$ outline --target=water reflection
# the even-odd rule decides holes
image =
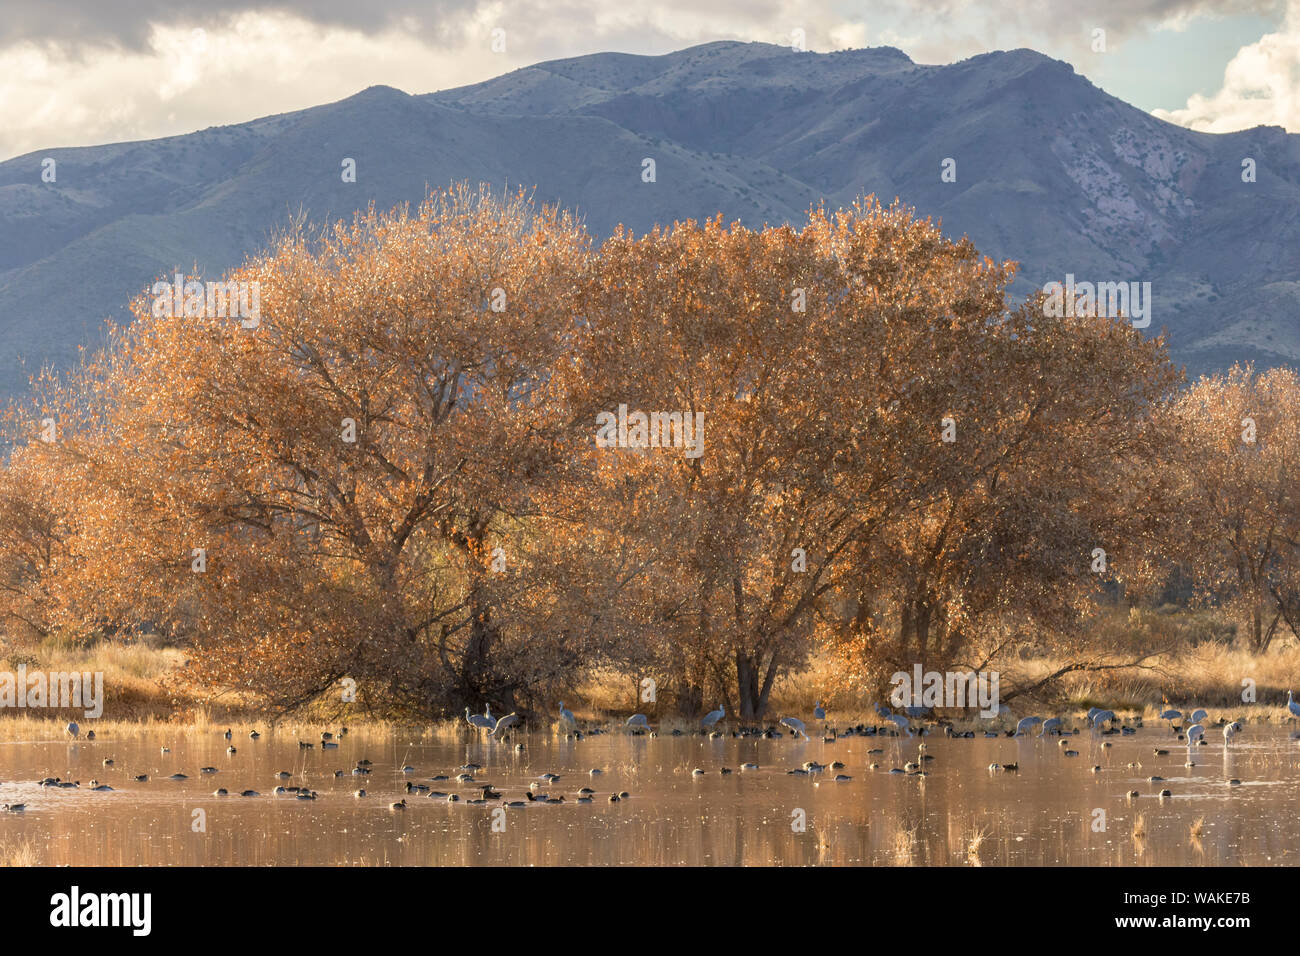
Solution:
[[[1263,865],[1300,863],[1300,822],[1290,808],[1300,778],[1299,747],[1281,730],[1250,726],[1226,751],[1217,740],[1194,751],[1194,767],[1185,767],[1188,752],[1159,727],[1128,737],[1070,739],[1080,757],[1067,759],[1053,740],[928,738],[927,776],[887,773],[917,756],[915,741],[844,737],[834,743],[608,735],[571,741],[521,733],[512,741],[412,739],[410,734],[352,732],[336,750],[299,750],[296,736],[268,734],[228,755],[221,733],[143,733],[126,740],[0,742],[0,803],[26,803],[23,814],[0,814],[0,846],[28,845],[44,865],[557,865],[633,863],[659,865]],[[566,797],[563,805],[468,805],[475,791],[453,778],[465,763],[484,765],[474,776],[517,801],[543,771],[562,775],[540,789]],[[832,772],[797,777],[785,773],[807,760],[843,762],[851,781],[836,783]],[[463,795],[459,803],[404,792],[407,780]],[[316,789],[314,802],[272,793],[279,783]],[[82,782],[79,789],[40,787],[35,782],[49,775]],[[215,788],[259,790],[261,797],[213,796]],[[362,757],[374,762],[370,776],[353,776],[350,771]],[[575,802],[581,786],[596,790],[592,804]],[[994,763],[1018,763],[1020,772],[989,772]],[[113,786],[114,792],[90,792],[91,779]],[[388,805],[404,796],[410,809],[396,814]],[[611,804],[608,795],[624,789],[632,798]],[[435,773],[452,775],[448,782],[429,782]]]

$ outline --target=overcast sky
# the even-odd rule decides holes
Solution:
[[[378,83],[418,94],[471,83],[543,60],[607,51],[658,54],[721,38],[789,44],[793,29],[804,29],[809,47],[818,51],[881,45],[897,46],[920,63],[945,63],[987,51],[1027,47],[1067,61],[1104,90],[1173,122],[1216,133],[1270,123],[1300,133],[1300,0],[1093,0],[1085,11],[1077,0],[885,0],[881,2],[762,0],[332,0],[272,3],[242,0],[0,0],[0,159],[50,147],[97,144],[181,133],[335,101]],[[505,30],[505,52],[492,52],[492,32]],[[1105,30],[1106,51],[1092,50],[1096,29]]]

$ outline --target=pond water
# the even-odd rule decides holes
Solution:
[[[1300,746],[1283,727],[1251,724],[1227,747],[1213,726],[1187,769],[1187,749],[1166,727],[1149,724],[1132,736],[1082,734],[1066,738],[1078,757],[1066,757],[1055,738],[950,739],[930,733],[925,776],[888,773],[918,757],[918,739],[852,736],[835,740],[630,736],[617,732],[569,740],[549,733],[515,734],[508,743],[478,737],[468,727],[460,737],[352,731],[332,750],[300,750],[297,735],[236,731],[232,756],[220,731],[145,732],[90,741],[32,740],[0,742],[0,804],[26,803],[22,813],[0,813],[0,846],[28,845],[43,865],[720,865],[1267,865],[1300,863]],[[561,775],[538,789],[566,802],[509,808],[543,772]],[[794,777],[785,772],[808,761],[845,763],[843,770]],[[480,783],[492,784],[504,797],[479,806],[467,803]],[[462,796],[456,803],[405,790],[406,781]],[[311,787],[317,800],[273,794],[277,785]],[[45,776],[82,782],[76,790],[37,785]],[[460,767],[480,763],[474,784],[455,780]],[[992,763],[1019,763],[1019,772],[990,772]],[[373,762],[369,776],[349,772],[362,758]],[[597,791],[590,804],[575,802],[583,786]],[[394,812],[389,805],[405,797],[408,809]],[[608,796],[621,790],[630,797],[611,804]],[[94,793],[90,780],[115,788]]]

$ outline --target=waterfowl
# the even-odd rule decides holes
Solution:
[[[1159,798],[1168,798],[1172,796],[1171,790],[1167,789],[1162,789],[1159,793]]]
[[[584,787],[577,792],[581,795],[594,795],[595,791],[590,788]]]
[[[497,720],[489,736],[496,736],[505,730],[519,722],[519,719],[516,713],[512,712],[503,716]]]
[[[317,792],[304,788],[299,791],[296,798],[300,800],[313,800],[317,799]]]
[[[460,798],[458,795],[453,793],[447,796],[447,802],[458,802]]]
[[[86,737],[87,741],[92,741],[96,739],[95,731],[91,731],[87,732]]]
[[[255,797],[260,796],[260,793],[254,790],[249,789],[241,792],[241,797]]]
[[[171,752],[169,747],[164,746],[159,749],[162,754],[167,754]]]
[[[293,775],[288,771],[281,770],[281,771],[276,772],[273,776],[278,779],[290,779]]]
[[[367,794],[365,789],[359,789],[355,791],[354,797],[359,798],[364,798]]]
[[[368,759],[363,758],[363,759],[357,761],[357,766],[371,767],[374,763]]]
[[[732,769],[723,766],[720,770],[720,775],[729,775],[733,773]]]
[[[758,765],[754,763],[745,763],[741,765],[742,771],[753,771],[759,769]]]
[[[224,733],[224,737],[227,741],[231,740],[233,735],[232,730],[228,728],[226,732]]]
[[[788,728],[797,736],[807,737],[804,723],[796,718],[790,717],[784,717],[779,720],[779,724]]]
[[[330,749],[338,749],[340,745],[336,742],[328,741],[321,741],[321,748],[325,750]]]
[[[551,772],[547,772],[539,775],[537,779],[552,783],[558,782],[561,778],[560,775]]]
[[[627,791],[621,791],[618,795],[621,800],[625,800],[630,798],[630,793]]]
[[[1018,772],[1018,763],[1007,763],[1003,765],[1004,771],[1014,772]]]
[[[692,770],[692,775],[697,777],[701,777],[705,775],[705,771],[697,767]]]
[[[400,801],[390,804],[390,810],[403,810],[407,809],[407,805],[405,799],[400,800]]]
[[[611,794],[607,800],[611,803],[619,802],[620,798],[617,794]]]
[[[334,740],[334,734],[330,732],[326,731],[321,733],[321,738],[323,741]]]
[[[114,758],[107,758],[102,761],[102,765],[106,767],[112,767],[114,764]]]
[[[227,748],[226,752],[230,755],[235,755],[237,752],[237,748],[232,745]]]
[[[709,729],[713,728],[717,723],[725,717],[725,707],[721,704],[718,709],[708,713],[701,720],[701,724],[704,728]]]
[[[92,780],[89,785],[90,789],[97,792],[111,792],[114,788],[105,784],[100,784],[97,780]]]
[[[406,781],[406,793],[418,792],[422,793],[427,792],[430,788],[426,785],[414,783],[410,781]]]
[[[254,730],[249,733],[249,738],[255,740],[260,738],[261,734],[255,730]]]
[[[912,737],[913,735],[908,718],[904,715],[891,713],[884,716],[885,721],[892,723],[908,737]]]
[[[21,812],[25,810],[26,805],[21,803],[16,804],[4,804],[2,808],[4,812]]]
[[[178,772],[171,775],[168,779],[173,780],[183,780],[188,779],[187,775]]]
[[[581,804],[589,804],[593,802],[593,798],[590,796],[579,796],[576,801]]]
[[[599,768],[592,768],[589,772],[589,776],[595,776],[603,774],[605,772]]]
[[[1028,729],[1039,724],[1043,723],[1043,718],[1036,716],[1029,716],[1021,719],[1018,723],[1015,730],[1014,736],[1020,736],[1024,735]]]
[[[304,741],[299,741],[298,744],[299,748],[304,750],[307,749],[314,749],[314,745],[312,742]]]
[[[401,769],[400,767],[402,773],[407,774],[415,772],[416,768],[411,765],[404,765]]]
[[[132,780],[138,782],[147,782],[149,778],[147,774],[139,774],[131,777]]]
[[[213,796],[228,796],[228,791],[224,788],[219,788],[213,792]]]
[[[199,771],[203,774],[214,774],[219,772],[217,768],[208,766],[210,767],[201,767]]]

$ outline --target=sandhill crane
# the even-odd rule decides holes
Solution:
[[[816,720],[826,720],[826,713],[820,701],[815,704],[813,715]]]
[[[559,712],[561,720],[566,721],[572,725],[576,726],[576,720],[572,712],[566,709],[564,702],[562,700],[559,704]]]
[[[711,728],[725,717],[725,708],[721,704],[718,709],[709,713],[701,719],[701,724],[706,728]]]
[[[1028,728],[1043,723],[1043,718],[1036,716],[1029,716],[1020,720],[1017,725],[1014,736],[1018,737],[1024,735]]]
[[[1039,735],[1040,737],[1049,735],[1053,733],[1060,733],[1062,722],[1061,718],[1057,717],[1053,717],[1044,721],[1041,726]]]
[[[67,733],[75,740],[79,735],[80,731],[78,724],[74,721],[70,721],[65,728]]]
[[[1192,723],[1199,723],[1208,717],[1208,712],[1204,709],[1195,709],[1189,718]]]
[[[1242,729],[1240,722],[1234,721],[1227,724],[1223,727],[1223,734],[1225,747],[1230,744],[1234,735]]]
[[[514,711],[503,716],[497,720],[491,732],[490,736],[496,736],[502,731],[518,723],[519,719]]]
[[[1293,718],[1300,718],[1300,704],[1295,703],[1292,696],[1292,691],[1288,690],[1288,695],[1287,706],[1289,711]]]
[[[1094,730],[1101,726],[1101,724],[1110,722],[1115,720],[1115,716],[1114,711],[1095,709],[1090,711],[1092,724]]]
[[[494,729],[494,723],[484,716],[476,714],[471,714],[469,708],[465,707],[465,718],[469,724],[479,729]]]
[[[797,734],[807,738],[807,736],[804,723],[796,718],[790,717],[784,717],[780,719],[779,724],[787,727]]]
[[[1182,719],[1183,715],[1180,711],[1171,708],[1166,710],[1159,714],[1159,719],[1164,719],[1170,722],[1171,728],[1174,721]]]
[[[909,737],[913,736],[907,716],[899,714],[884,714],[884,720],[894,724]]]
[[[644,714],[634,714],[625,722],[625,727],[633,729],[649,730],[648,720]]]

